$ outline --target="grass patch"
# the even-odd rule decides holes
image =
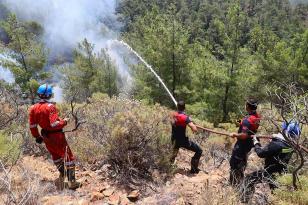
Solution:
[[[281,186],[280,188],[275,190],[273,196],[273,204],[284,205],[307,205],[308,203],[308,176],[299,176],[300,184],[300,188],[297,190],[293,190],[292,185],[292,176],[290,174],[279,177],[277,179]]]

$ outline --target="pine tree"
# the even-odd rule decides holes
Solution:
[[[94,45],[90,43],[86,38],[80,43],[79,43],[78,47],[74,52],[74,61],[73,63],[60,68],[60,70],[64,75],[64,81],[65,95],[67,99],[70,99],[73,95],[78,101],[82,102],[86,101],[94,93],[98,92],[107,94],[111,97],[118,94],[117,83],[117,75],[116,68],[114,64],[108,54],[106,50],[102,50],[99,52],[95,52]]]
[[[6,20],[1,22],[1,26],[7,34],[9,38],[9,43],[6,45],[9,49],[6,54],[14,61],[6,61],[3,66],[7,67],[12,72],[15,78],[15,83],[19,85],[23,92],[28,95],[32,102],[34,104],[35,95],[39,82],[51,76],[51,74],[44,71],[44,67],[46,64],[47,55],[47,51],[44,47],[43,43],[40,42],[40,35],[42,31],[41,26],[35,22],[22,22],[17,19],[16,15],[10,14]]]

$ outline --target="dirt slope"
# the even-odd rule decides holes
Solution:
[[[39,199],[38,204],[52,205],[53,204],[77,204],[81,205],[94,204],[119,204],[123,205],[130,204],[165,205],[170,204],[174,205],[197,204],[238,204],[234,191],[228,186],[227,178],[229,166],[226,160],[219,164],[214,164],[211,160],[207,161],[202,156],[202,162],[200,167],[203,171],[196,175],[189,174],[190,160],[192,153],[184,150],[180,150],[176,163],[177,167],[174,176],[162,185],[153,189],[154,191],[141,195],[137,192],[131,193],[115,184],[112,180],[108,179],[104,174],[106,167],[96,171],[80,167],[76,174],[79,181],[83,183],[83,186],[75,191],[65,190],[58,190],[55,185],[57,183],[58,173],[52,162],[41,157],[26,156],[22,158],[22,166],[30,173],[34,174],[38,181],[38,185],[43,193],[39,194]],[[139,199],[133,202],[126,197],[130,194]]]

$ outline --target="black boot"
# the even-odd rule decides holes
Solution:
[[[68,188],[74,190],[80,187],[81,187],[81,183],[77,182],[75,176],[75,167],[68,167],[67,170],[68,184]]]
[[[64,188],[65,172],[64,168],[64,164],[63,162],[59,162],[55,164],[59,172],[59,177],[55,182],[56,187],[60,190],[63,190]]]
[[[191,163],[191,168],[190,173],[193,174],[198,174],[200,170],[198,167],[199,163],[199,159],[192,158]]]

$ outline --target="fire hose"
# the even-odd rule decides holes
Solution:
[[[218,131],[211,129],[207,128],[197,125],[196,126],[197,128],[205,131],[208,132],[220,135],[226,136],[230,136],[229,133]],[[269,135],[255,135],[259,138],[266,139],[272,139],[275,138]],[[297,145],[298,147],[307,153],[308,153],[308,149],[305,147],[301,145]],[[250,136],[253,137],[254,137],[254,135]]]

